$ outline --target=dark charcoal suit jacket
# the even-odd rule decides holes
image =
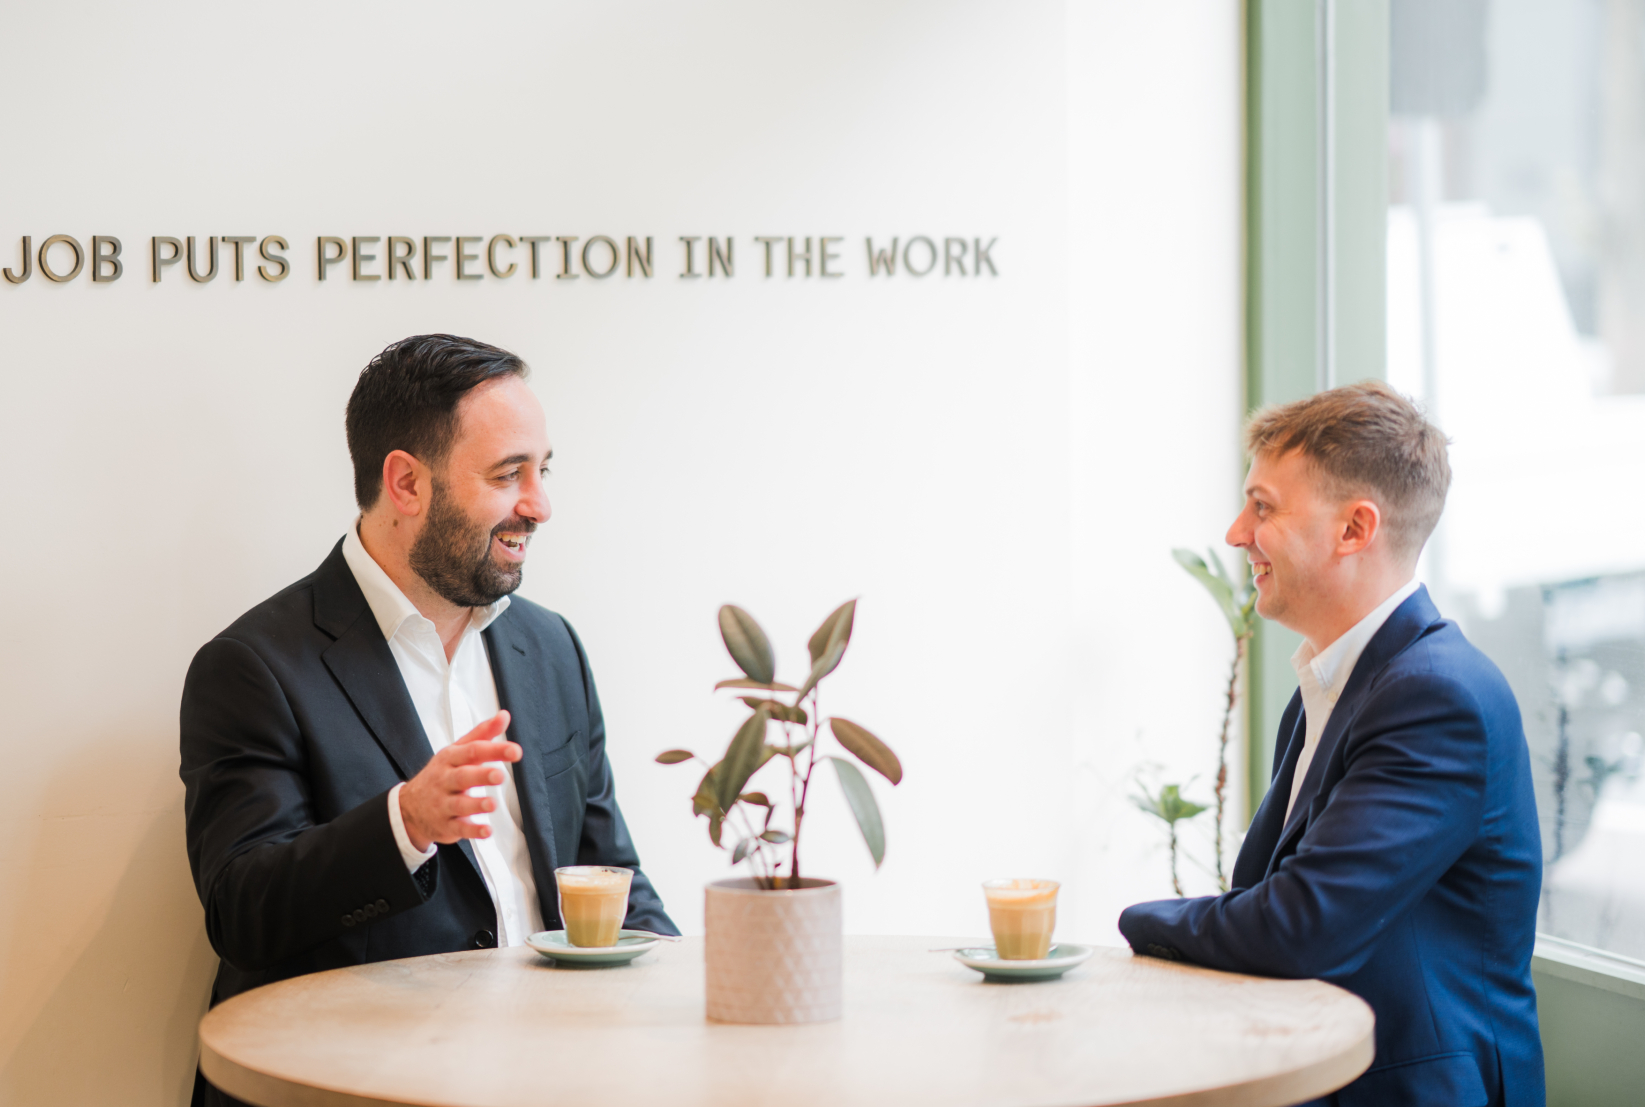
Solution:
[[[470,844],[444,845],[415,875],[408,873],[390,829],[386,793],[421,770],[433,753],[389,647],[337,544],[318,570],[251,610],[197,652],[186,679],[181,708],[181,776],[186,787],[186,832],[190,862],[212,946],[222,960],[211,997],[214,1004],[260,984],[335,967],[496,945],[497,921]],[[616,801],[599,699],[582,645],[563,618],[518,596],[484,633],[501,705],[512,713],[508,735],[524,752],[513,768],[543,918],[550,929],[559,927],[553,870],[559,865],[598,863],[635,868],[626,926],[678,934],[644,873]]]
[[[1540,1107],[1545,1101],[1543,1063],[1530,967],[1541,872],[1541,850],[1526,743],[1516,700],[1497,668],[1437,612],[1423,587],[1400,605],[1367,645],[1328,720],[1288,821],[1285,816],[1306,728],[1300,693],[1293,698],[1279,726],[1283,750],[1268,794],[1253,820],[1224,896],[1136,904],[1121,915],[1120,929],[1137,952],[1270,977],[1323,978],[1363,997],[1376,1013],[1376,1055],[1370,1071],[1324,1102],[1347,1107],[1400,1104],[1415,1107]]]

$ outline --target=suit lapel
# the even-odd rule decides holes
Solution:
[[[537,889],[547,918],[558,914],[551,910],[554,898],[554,870],[562,863],[558,858],[547,786],[539,765],[544,750],[552,748],[554,736],[547,731],[541,658],[534,658],[532,645],[506,610],[484,632],[488,655],[497,687],[500,708],[510,711],[509,737],[522,747],[522,759],[512,767]]]
[[[1284,813],[1284,796],[1288,796],[1303,736],[1300,694],[1294,694],[1282,717],[1276,734],[1275,759],[1269,790],[1253,816],[1237,856],[1232,876],[1232,885],[1237,888],[1251,887],[1261,880],[1269,867],[1280,832]]]
[[[393,655],[368,604],[342,554],[340,541],[314,576],[315,624],[337,639],[322,654],[322,659],[358,714],[404,781],[414,777],[432,757],[432,749]],[[478,874],[479,865],[468,840],[458,844]]]
[[[1377,674],[1391,661],[1421,637],[1440,617],[1424,586],[1420,586],[1390,616],[1367,644],[1333,708],[1273,854],[1275,862],[1307,825],[1310,807],[1319,793],[1336,749],[1357,713]],[[1298,729],[1305,731],[1305,720]]]
[[[337,639],[322,653],[322,659],[403,779],[408,780],[422,769],[433,752],[390,649],[342,553],[340,542],[315,575],[315,624]]]

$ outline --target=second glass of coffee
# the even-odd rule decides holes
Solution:
[[[612,866],[568,866],[555,870],[560,915],[570,944],[577,947],[611,947],[616,945],[627,911],[627,903],[633,872],[629,869]]]
[[[987,881],[983,884],[997,956],[1006,960],[1038,960],[1048,956],[1056,918],[1056,904],[1060,882],[1034,879],[1002,879]]]

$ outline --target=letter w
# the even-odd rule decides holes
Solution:
[[[893,238],[889,251],[883,251],[876,253],[873,246],[872,237],[866,239],[870,268],[870,276],[878,275],[883,265],[886,275],[891,276],[895,275],[898,246],[898,238]]]

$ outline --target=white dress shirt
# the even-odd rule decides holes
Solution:
[[[1293,654],[1291,662],[1298,676],[1306,723],[1305,743],[1295,770],[1285,821],[1289,821],[1296,799],[1330,716],[1365,647],[1395,610],[1418,589],[1419,582],[1412,580],[1396,591],[1352,628],[1317,654],[1306,639]]]
[[[499,700],[482,631],[509,607],[508,596],[472,611],[470,622],[449,661],[434,623],[420,613],[360,542],[355,522],[345,537],[342,552],[390,648],[433,752],[444,748],[499,711]],[[470,840],[495,907],[499,946],[521,945],[527,936],[544,928],[511,764],[494,762],[506,772],[504,785],[470,790],[470,795],[488,795],[498,803],[496,812],[471,816],[471,821],[491,824],[491,837]],[[414,872],[435,855],[437,846],[418,852],[409,841],[399,803],[401,783],[388,794],[388,813],[393,834],[408,869]]]

